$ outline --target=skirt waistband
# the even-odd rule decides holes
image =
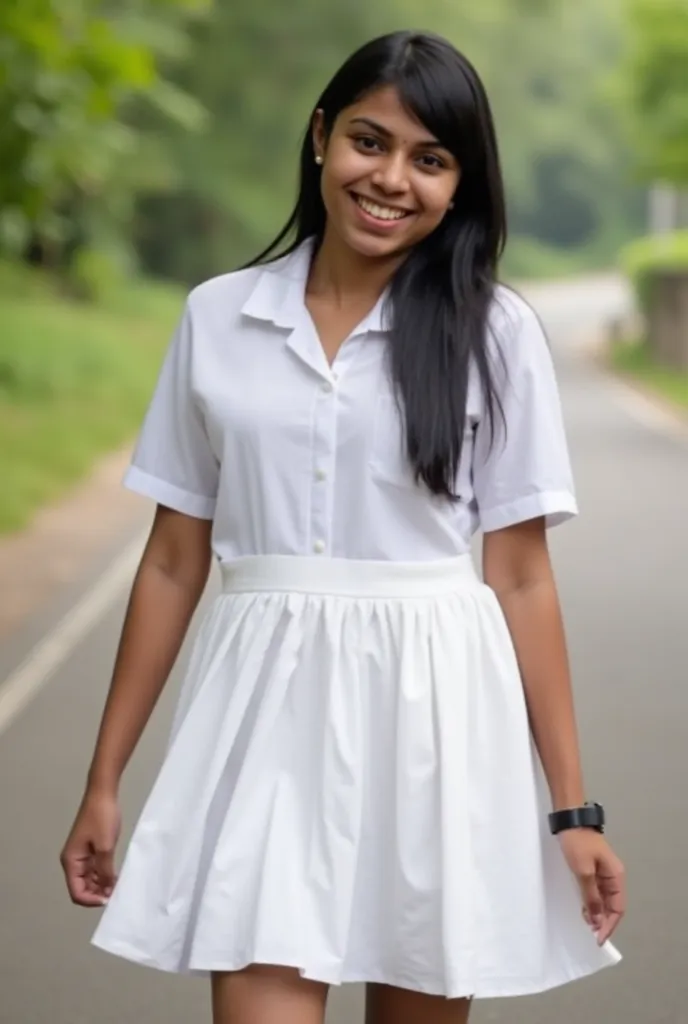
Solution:
[[[456,557],[428,562],[398,562],[287,555],[252,556],[220,563],[223,593],[258,592],[293,592],[356,597],[408,597],[431,596],[452,592],[480,584],[471,555],[467,554]]]

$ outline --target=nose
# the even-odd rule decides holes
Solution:
[[[397,152],[386,154],[383,159],[378,165],[372,177],[373,184],[388,194],[397,194],[408,189],[407,163],[404,152]]]

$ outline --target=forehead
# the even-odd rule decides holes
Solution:
[[[407,140],[430,140],[431,132],[403,106],[396,88],[390,85],[379,88],[367,94],[353,104],[342,111],[339,118],[340,123],[346,126],[357,118],[365,118],[378,124],[394,135],[404,136]]]

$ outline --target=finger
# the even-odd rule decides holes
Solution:
[[[111,850],[101,850],[96,852],[95,859],[95,872],[97,885],[104,896],[109,897],[113,891],[116,880],[116,873],[114,863],[114,852]]]
[[[601,946],[609,940],[614,933],[623,917],[623,914],[613,912],[606,915],[602,925],[596,935],[598,944]]]
[[[596,875],[594,871],[589,871],[579,875],[579,882],[583,899],[587,919],[591,927],[596,931],[603,925],[604,906]]]
[[[79,870],[75,871],[67,871],[66,876],[67,886],[70,897],[73,903],[80,906],[89,907],[102,907],[105,901],[102,893],[96,890],[91,884],[90,877]]]
[[[625,912],[626,906],[626,895],[623,869],[619,868],[618,873],[605,875],[599,881],[600,890],[604,906],[604,921],[598,935],[598,940],[601,944],[608,940],[618,926]]]

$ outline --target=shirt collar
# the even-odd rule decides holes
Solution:
[[[242,308],[242,314],[257,319],[274,323],[277,327],[296,328],[303,316],[305,309],[304,296],[313,250],[313,238],[306,240],[291,253],[261,268],[256,285],[252,290]],[[353,333],[357,335],[369,332],[388,332],[391,327],[391,319],[387,302],[388,290],[386,290],[373,308]]]

